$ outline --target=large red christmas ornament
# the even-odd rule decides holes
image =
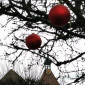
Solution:
[[[66,6],[62,5],[57,5],[55,6],[50,10],[49,15],[49,19],[53,25],[58,26],[63,26],[67,24],[70,19],[70,12]]]
[[[39,48],[42,42],[40,37],[36,34],[32,33],[34,34],[30,34],[27,38],[26,36],[26,46],[30,49],[34,50]]]

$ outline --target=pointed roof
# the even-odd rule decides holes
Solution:
[[[48,56],[45,60],[44,65],[51,65],[51,61],[52,62],[49,58]]]
[[[55,77],[52,72],[51,69],[45,69],[39,82],[40,85],[60,85]]]
[[[11,69],[12,70],[8,71],[7,75],[6,73],[5,75],[0,81],[1,82],[7,82],[5,81],[10,82],[11,81],[19,84],[20,82],[21,84],[22,85],[23,85],[24,82],[25,84],[25,80],[14,71]]]

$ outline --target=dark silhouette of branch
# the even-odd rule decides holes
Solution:
[[[76,60],[81,57],[85,54],[85,52],[81,53],[77,56],[74,58],[70,60],[67,60],[63,62],[59,62],[55,65],[59,66],[63,64],[66,64]]]

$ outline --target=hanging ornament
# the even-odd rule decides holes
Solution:
[[[29,49],[34,50],[39,48],[42,42],[41,37],[40,39],[39,35],[33,33],[31,34],[27,37],[26,38],[26,45]]]
[[[57,26],[57,27],[66,25],[70,19],[70,12],[66,6],[60,4],[55,6],[50,10],[49,15],[49,19],[53,25]]]

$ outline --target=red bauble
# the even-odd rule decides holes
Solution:
[[[39,48],[42,42],[41,38],[36,34],[32,33],[34,34],[32,34],[27,37],[26,38],[26,45],[29,49],[34,50]]]
[[[70,12],[66,6],[62,5],[57,5],[55,6],[50,10],[49,15],[49,19],[53,25],[58,26],[63,26],[67,24],[70,19]]]

